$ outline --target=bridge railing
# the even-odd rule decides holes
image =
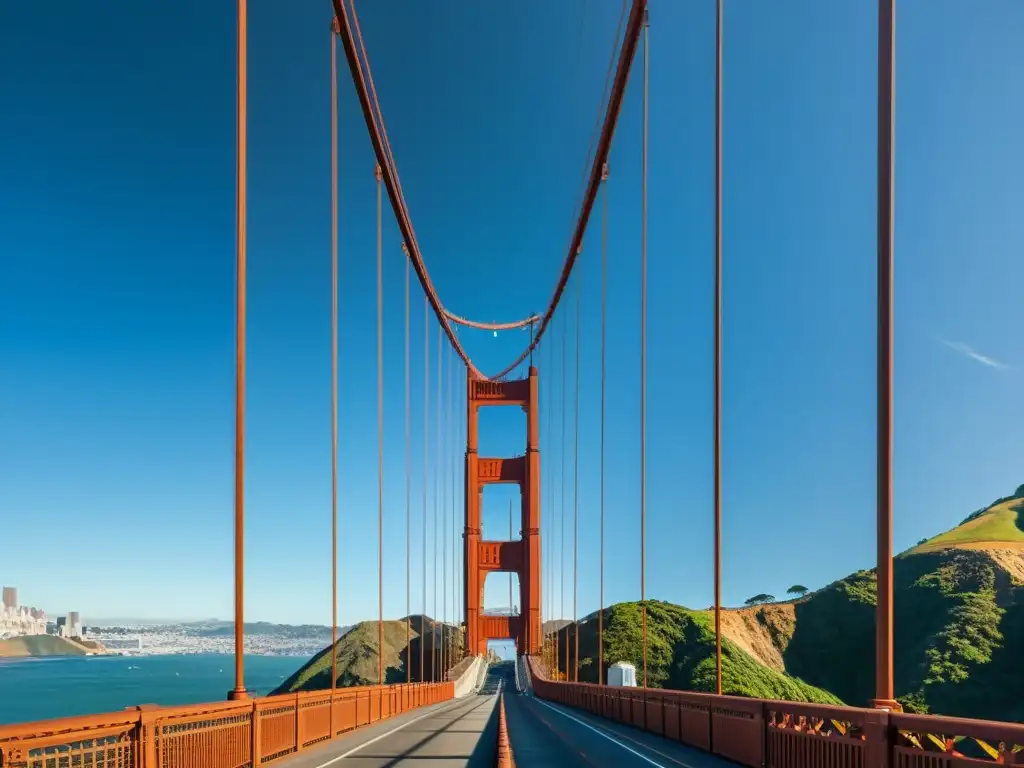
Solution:
[[[938,716],[891,713],[882,710],[765,700],[689,692],[551,681],[535,659],[529,660],[533,691],[541,698],[586,710],[598,716],[640,728],[753,768],[960,768],[1000,765],[1024,765],[1024,725]]]
[[[359,687],[279,695],[234,702],[220,702],[176,707],[140,706],[121,712],[0,726],[0,768],[256,768],[343,734],[418,707],[449,700],[454,696],[454,682]]]

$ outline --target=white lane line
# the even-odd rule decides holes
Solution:
[[[357,746],[315,767],[317,768],[325,768],[339,761],[356,753],[364,748],[393,734],[416,722],[455,708],[454,706],[448,708],[443,707],[433,711],[426,713],[408,721]],[[453,702],[456,704],[466,703],[464,699]]]
[[[615,738],[604,731],[570,714],[559,708],[554,706],[539,698],[533,697],[534,701],[571,720],[581,725],[617,745],[650,764],[659,768],[666,768],[666,767]],[[673,761],[685,768],[695,768],[686,763],[673,759]]]

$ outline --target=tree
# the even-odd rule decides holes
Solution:
[[[775,597],[766,593],[762,593],[752,597],[745,601],[745,605],[750,606],[771,602],[775,602]]]
[[[787,590],[787,594],[794,595],[797,597],[803,597],[809,590],[808,588],[802,585],[797,584],[792,586]]]

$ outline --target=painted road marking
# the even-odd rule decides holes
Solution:
[[[581,725],[615,744],[657,768],[665,768],[667,767],[625,744],[601,729],[597,728],[559,708],[554,706],[539,698],[533,697],[534,701]],[[695,768],[687,764],[674,759],[672,761],[685,768]]]
[[[319,765],[315,768],[325,768],[360,751],[364,748],[393,734],[416,722],[455,708],[455,705],[465,703],[465,699],[460,699],[453,703],[452,707],[443,707],[410,720],[351,749]]]

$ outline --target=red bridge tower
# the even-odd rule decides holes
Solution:
[[[468,654],[486,654],[488,640],[515,638],[518,654],[540,654],[542,642],[541,600],[540,475],[538,396],[537,369],[530,365],[528,379],[494,382],[468,377],[465,515],[464,541],[466,646]],[[526,456],[515,458],[482,458],[478,456],[478,413],[481,406],[521,406],[527,414]],[[519,485],[521,496],[521,541],[481,541],[481,517],[483,488],[491,483],[515,483]],[[518,574],[520,586],[520,616],[486,616],[482,614],[485,576],[491,572],[513,572]]]

